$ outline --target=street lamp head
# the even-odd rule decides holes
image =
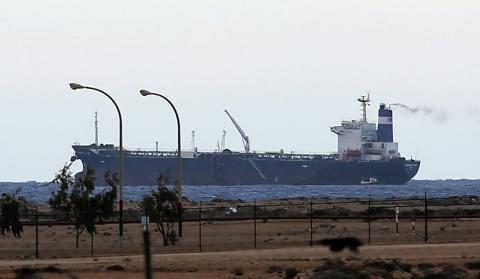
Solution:
[[[75,83],[70,83],[69,85],[72,90],[83,89],[85,88],[85,86]]]
[[[152,94],[150,91],[142,89],[141,91],[140,89],[140,94],[143,96],[153,95]]]

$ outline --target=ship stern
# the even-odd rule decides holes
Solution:
[[[420,167],[420,161],[411,159],[413,160],[409,160],[405,161],[404,167],[404,171],[406,175],[407,179],[407,181],[411,180],[418,172]]]

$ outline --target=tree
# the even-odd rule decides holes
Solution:
[[[53,182],[59,185],[58,191],[53,191],[49,203],[52,209],[65,213],[66,217],[74,226],[76,233],[76,248],[79,248],[79,237],[85,230],[91,235],[96,232],[96,228],[95,223],[97,219],[102,223],[102,218],[110,218],[114,213],[114,204],[117,194],[117,188],[118,180],[115,174],[112,178],[107,172],[105,179],[110,188],[107,192],[107,189],[98,194],[94,194],[95,189],[94,180],[95,178],[93,169],[87,169],[85,176],[80,176],[75,181],[70,170],[71,162],[63,168],[57,175]]]
[[[145,196],[140,206],[151,220],[155,222],[158,230],[162,236],[164,246],[175,245],[178,240],[178,236],[174,228],[177,221],[182,212],[181,213],[182,208],[178,207],[179,197],[176,192],[165,186],[167,182],[166,177],[162,175],[159,179],[157,189],[152,192],[150,196]]]
[[[0,218],[0,234],[5,236],[5,232],[12,232],[15,238],[20,238],[23,231],[23,227],[20,221],[20,215],[27,212],[27,204],[26,200],[22,197],[18,196],[18,189],[16,193],[2,193],[0,200],[0,209],[1,213]]]

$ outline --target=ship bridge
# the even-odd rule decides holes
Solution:
[[[362,120],[342,121],[341,125],[332,127],[329,129],[338,136],[338,155],[340,160],[364,160],[371,161],[388,160],[400,157],[398,150],[398,143],[393,142],[393,115],[391,110],[384,104],[380,104],[378,119],[378,125],[374,122],[367,122],[366,109],[370,101],[369,97],[363,96],[357,100],[361,103],[362,109]]]

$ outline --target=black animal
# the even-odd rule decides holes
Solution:
[[[358,248],[363,245],[362,241],[356,238],[352,237],[346,237],[342,238],[332,238],[324,239],[319,241],[319,244],[324,246],[328,246],[331,251],[334,252],[340,252],[347,248],[354,252],[358,252]]]

